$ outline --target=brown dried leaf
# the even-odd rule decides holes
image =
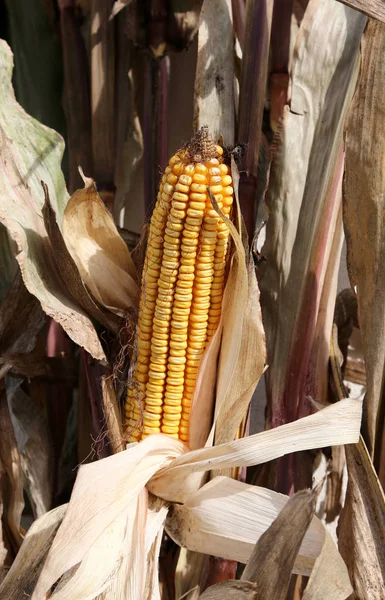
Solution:
[[[234,141],[234,68],[233,30],[231,4],[231,0],[205,0],[202,5],[200,16],[198,35],[198,55],[195,84],[195,101],[194,128],[197,132],[202,126],[209,125],[211,137],[216,140],[223,135],[224,145],[232,145]]]
[[[0,596],[2,600],[19,600],[22,598],[27,598],[32,595],[34,588],[43,566],[50,547],[67,509],[67,505],[63,505],[45,514],[33,523],[28,532],[20,550],[7,576],[0,587]]]
[[[24,506],[22,474],[20,456],[10,415],[6,396],[4,378],[0,382],[0,460],[4,472],[0,484],[0,490],[5,510],[3,516],[3,520],[6,524],[9,532],[12,549],[15,553],[19,550],[23,539],[23,532],[21,528],[21,517]]]
[[[55,262],[66,289],[76,302],[91,316],[98,321],[108,329],[116,333],[122,324],[121,321],[104,309],[101,309],[94,300],[92,296],[88,291],[80,275],[78,268],[67,247],[63,238],[63,235],[57,223],[55,212],[52,207],[47,186],[43,182],[43,186],[45,197],[45,201],[42,211],[44,222],[52,249]]]
[[[358,314],[365,358],[367,379],[366,408],[363,426],[365,440],[381,480],[385,481],[384,441],[383,434],[385,339],[385,280],[383,267],[385,256],[385,237],[383,227],[385,215],[385,202],[384,191],[385,173],[382,165],[385,155],[385,141],[381,131],[385,125],[385,113],[383,107],[385,61],[385,24],[370,20],[362,38],[362,55],[361,74],[346,123],[346,161],[343,189],[344,222],[347,246],[347,257],[349,278],[352,287],[357,286]]]
[[[225,597],[225,600],[258,600],[262,598],[259,594],[257,585],[248,581],[236,581],[230,580],[228,581],[222,582],[207,589],[203,594],[199,596],[199,600],[223,600]]]
[[[32,351],[35,345],[37,335],[44,323],[44,315],[39,302],[36,297],[29,293],[23,282],[20,269],[18,268],[11,287],[5,299],[0,308],[0,354],[9,353],[19,353],[26,354]]]
[[[259,539],[242,575],[243,580],[256,582],[259,596],[265,600],[285,600],[289,586],[292,570],[303,539],[315,513],[316,499],[316,494],[308,489],[299,492],[289,499],[280,513],[273,523]]]
[[[26,288],[39,300],[44,311],[63,326],[68,335],[79,345],[87,349],[94,357],[102,359],[104,354],[94,328],[87,315],[76,305],[67,298],[63,292],[60,277],[55,268],[49,242],[41,214],[44,198],[41,187],[41,180],[45,181],[49,189],[53,208],[57,215],[60,224],[61,218],[68,196],[60,167],[64,144],[62,138],[54,131],[42,125],[25,113],[15,99],[11,83],[13,64],[12,54],[5,41],[0,41],[0,130],[2,138],[1,149],[2,175],[0,179],[0,220],[7,228],[14,241],[16,255]]]
[[[101,382],[102,388],[103,410],[106,421],[108,434],[113,453],[119,452],[125,449],[121,414],[114,389],[113,382],[111,377],[103,376]]]
[[[364,443],[362,437],[357,445],[347,445],[345,449],[349,480],[345,504],[340,517],[338,530],[339,549],[347,565],[357,600],[377,600],[385,597],[385,500],[383,491]]]
[[[70,199],[65,209],[63,217],[63,236],[68,249],[79,270],[81,276],[90,291],[98,302],[115,313],[119,314],[137,304],[137,275],[135,267],[126,245],[120,236],[112,218],[98,195],[95,184],[92,179],[84,177],[85,187],[75,192]]]
[[[11,379],[7,383],[7,396],[11,418],[21,459],[21,467],[23,472],[24,486],[28,495],[34,516],[38,518],[51,509],[53,481],[53,449],[47,421],[41,409],[20,387],[21,380]]]

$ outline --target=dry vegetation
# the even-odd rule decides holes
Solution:
[[[385,154],[385,12],[382,0],[185,0],[3,0],[0,5],[0,129],[1,133],[0,216],[0,598],[43,600],[235,600],[381,600],[385,598],[385,445],[384,434],[385,296],[384,162]],[[180,182],[189,203],[192,177],[178,180],[179,173],[205,173],[213,165],[226,184],[231,203],[207,186],[200,220],[192,213],[189,230],[204,256],[204,218],[228,250],[214,254],[222,311],[210,300],[209,334],[195,334],[200,342],[172,354],[167,345],[166,355],[191,359],[190,381],[182,367],[184,406],[168,412],[185,419],[177,437],[159,433],[147,418],[148,405],[139,402],[147,380],[139,370],[147,342],[145,327],[154,335],[153,307],[159,291],[159,267],[148,262],[164,252],[166,219],[174,190],[166,175]],[[179,240],[186,216],[176,212],[174,238]],[[341,289],[340,267],[347,267],[350,289]],[[160,225],[149,225],[157,196]],[[193,313],[197,283],[195,266],[192,304],[180,314]],[[167,319],[159,330],[173,333]],[[202,142],[206,126],[213,142]],[[124,419],[127,388],[131,400]],[[169,320],[174,304],[162,311]],[[204,175],[204,186],[215,185]]]

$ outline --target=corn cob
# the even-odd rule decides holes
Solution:
[[[161,181],[157,200],[150,224],[148,242],[142,277],[142,286],[138,322],[138,348],[137,359],[127,394],[126,408],[126,425],[129,441],[136,441],[150,434],[161,432],[188,442],[189,417],[200,361],[206,346],[217,328],[221,313],[229,235],[228,227],[212,206],[210,194],[214,197],[224,214],[229,215],[233,200],[232,180],[228,168],[223,161],[223,150],[208,138],[207,128],[203,128],[191,142],[171,158]]]

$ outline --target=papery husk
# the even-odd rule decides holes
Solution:
[[[385,482],[385,441],[383,437],[384,393],[383,389],[385,354],[385,281],[382,266],[385,259],[385,239],[383,227],[385,212],[384,195],[384,171],[382,167],[385,155],[385,144],[381,132],[385,119],[383,104],[385,62],[384,58],[385,42],[385,24],[370,20],[362,38],[362,60],[360,77],[347,120],[345,138],[346,149],[345,170],[343,189],[343,211],[347,250],[347,261],[350,284],[356,290],[358,303],[358,316],[365,360],[367,384],[363,434],[381,481]]]
[[[1,66],[0,81],[0,122],[3,133],[3,141],[1,149],[2,161],[2,173],[0,179],[0,221],[6,226],[15,243],[15,252],[26,287],[40,302],[44,312],[61,324],[70,337],[79,345],[85,348],[95,357],[99,359],[104,358],[104,353],[94,328],[89,318],[77,304],[66,297],[66,292],[55,267],[41,213],[44,201],[44,196],[40,182],[44,180],[48,187],[52,205],[60,227],[64,208],[68,199],[63,175],[60,168],[64,145],[61,136],[54,131],[42,125],[26,114],[16,101],[11,83],[13,65],[12,54],[7,44],[1,40],[0,47]]]
[[[27,534],[20,550],[8,573],[6,578],[0,587],[0,593],[2,600],[19,600],[24,597],[29,597],[32,593],[55,535],[61,523],[68,505],[63,505],[43,515],[32,524]]]
[[[217,476],[198,491],[189,495],[183,505],[174,504],[166,523],[166,530],[177,543],[184,547],[247,564],[257,542],[272,524],[288,501],[288,497],[261,487],[249,485],[227,477]],[[323,527],[319,519],[313,518],[309,530],[306,534],[294,564],[294,572],[309,575],[322,548],[323,536]]]
[[[80,594],[82,582],[85,586],[92,576],[94,571],[93,563],[89,560],[93,555],[99,564],[98,578],[100,589],[94,589],[92,598],[105,589],[112,573],[115,569],[124,537],[124,528],[133,526],[132,521],[136,512],[137,498],[151,476],[161,467],[187,449],[182,443],[162,435],[150,436],[141,443],[132,445],[128,451],[118,453],[108,458],[81,467],[75,484],[66,517],[55,539],[31,600],[40,600],[60,576],[80,562],[85,560],[84,577],[75,581]],[[104,542],[109,544],[107,555],[101,546],[98,552],[94,548],[101,536],[105,536]],[[68,581],[66,593],[74,600],[83,596],[73,596],[71,590],[71,581]],[[107,558],[113,553],[115,561]]]
[[[265,368],[266,354],[265,337],[259,300],[259,290],[252,253],[248,255],[243,246],[242,240],[232,223],[227,222],[236,248],[238,263],[233,278],[233,270],[229,273],[232,278],[232,290],[230,284],[223,300],[224,323],[221,350],[218,370],[217,395],[215,410],[215,445],[236,439],[242,421],[246,418],[249,405],[254,391]],[[239,173],[232,158],[232,168],[233,182],[238,208]]]
[[[217,141],[222,135],[224,145],[228,146],[234,144],[234,63],[233,32],[231,0],[204,0],[201,8],[198,33],[198,56],[196,69],[194,109],[194,128],[197,132],[202,126],[209,125],[211,138]]]
[[[189,448],[194,449],[214,443],[219,444],[231,441],[237,437],[241,423],[246,417],[250,401],[255,388],[264,370],[266,357],[265,340],[259,301],[259,290],[252,256],[247,254],[247,242],[242,237],[244,233],[238,198],[239,174],[234,160],[232,159],[232,173],[235,196],[233,223],[223,215],[213,198],[214,206],[229,227],[232,243],[229,272],[223,296],[222,316],[216,333],[203,357],[199,372],[190,418],[190,427]],[[212,412],[214,411],[214,425],[209,436],[212,421]]]
[[[137,305],[137,276],[136,269],[126,245],[120,236],[111,216],[105,207],[97,192],[95,184],[92,179],[83,177],[85,185],[84,189],[76,191],[70,199],[65,209],[63,217],[63,236],[67,247],[78,268],[83,280],[92,294],[100,304],[115,313],[120,314]]]
[[[117,566],[126,529],[133,526],[139,496],[145,487],[160,498],[160,507],[146,536],[144,555],[137,556],[138,564],[142,565],[162,527],[167,507],[161,500],[177,502],[187,500],[189,493],[197,491],[189,485],[189,473],[207,471],[214,467],[244,466],[279,456],[288,451],[340,443],[353,443],[358,439],[362,404],[358,401],[344,400],[298,422],[221,446],[189,452],[187,447],[181,442],[161,434],[151,435],[141,442],[130,445],[127,450],[80,468],[65,519],[56,536],[31,600],[41,600],[55,582],[69,570],[80,564],[74,574],[66,583],[66,594],[73,600],[90,600],[108,589],[109,581]],[[152,518],[147,512],[147,527]],[[129,596],[128,600],[137,600],[138,596]],[[109,548],[103,551],[103,545],[108,543]],[[82,590],[87,590],[88,596],[82,594]],[[73,593],[72,583],[77,585]],[[98,570],[96,579],[95,574],[96,565]],[[129,548],[133,544],[133,536]]]
[[[218,446],[191,451],[177,458],[169,465],[153,476],[147,487],[156,495],[172,502],[183,502],[191,492],[196,491],[196,482],[195,473],[200,473],[214,469],[256,465],[273,460],[288,453],[303,450],[343,444],[348,443],[352,439],[354,444],[358,439],[362,405],[359,400],[345,399],[314,414],[283,426]]]

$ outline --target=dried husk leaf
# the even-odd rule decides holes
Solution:
[[[296,452],[303,450],[350,443],[356,443],[358,439],[362,406],[359,400],[344,399],[314,414],[283,426],[218,446],[191,451],[177,458],[169,465],[154,475],[148,485],[151,492],[160,497],[175,502],[183,502],[191,492],[196,491],[196,482],[195,473],[218,469],[254,465],[269,461],[291,452]]]
[[[183,505],[174,504],[166,522],[166,531],[180,546],[247,564],[254,550],[256,541],[265,533],[277,517],[288,501],[288,497],[264,488],[246,484],[230,478],[218,476],[187,498]],[[317,557],[322,550],[323,536],[323,527],[319,520],[314,518],[304,539],[294,564],[293,572],[309,575]]]
[[[92,296],[88,291],[80,275],[78,268],[67,247],[64,240],[63,235],[58,225],[55,213],[52,207],[47,186],[43,182],[43,187],[45,195],[45,201],[42,211],[44,222],[48,235],[52,250],[53,256],[62,280],[69,293],[78,304],[92,317],[98,321],[108,329],[116,333],[121,322],[108,312],[99,307]]]
[[[383,394],[385,351],[385,280],[382,267],[385,256],[385,237],[383,229],[385,206],[383,191],[385,174],[382,166],[385,154],[385,143],[381,133],[385,119],[383,100],[384,76],[385,25],[379,22],[369,21],[362,40],[362,60],[360,77],[347,120],[345,137],[346,155],[345,175],[343,187],[343,205],[349,279],[352,287],[357,286],[358,315],[365,359],[367,381],[366,406],[363,428],[365,440],[381,480],[385,481],[385,462],[383,456]]]
[[[204,0],[201,8],[198,33],[198,54],[195,83],[194,120],[194,128],[197,132],[202,126],[209,125],[212,138],[216,140],[221,136],[225,145],[232,145],[234,141],[234,60],[232,14],[231,0]]]
[[[0,593],[2,600],[19,600],[22,598],[30,597],[32,593],[37,580],[43,567],[44,562],[53,540],[67,509],[67,505],[62,505],[47,513],[42,516],[32,524],[27,534],[20,550],[7,576],[0,587]]]
[[[365,17],[331,0],[310,0],[298,33],[292,66],[291,105],[284,110],[281,142],[272,164],[267,199],[269,217],[263,254],[266,258],[266,267],[260,278],[262,308],[268,348],[267,390],[268,394],[268,418],[272,427],[294,419],[308,411],[305,388],[309,368],[308,363],[316,330],[316,322],[339,208],[340,198],[338,193],[331,193],[332,180],[341,144],[343,119],[354,87],[360,37],[365,23]]]
[[[40,182],[45,181],[49,190],[53,208],[57,216],[59,224],[68,198],[62,173],[60,167],[64,146],[62,138],[54,131],[42,125],[25,113],[15,99],[11,83],[13,65],[12,54],[6,43],[1,40],[0,45],[1,68],[0,77],[0,123],[2,134],[1,157],[2,174],[0,178],[0,220],[7,228],[16,245],[16,255],[26,287],[40,302],[44,312],[61,324],[70,337],[79,345],[87,349],[95,358],[102,359],[104,354],[95,330],[88,316],[73,302],[66,298],[59,276],[55,269],[46,231],[41,214],[44,198]]]
[[[345,504],[340,517],[338,528],[338,540],[340,552],[346,563],[357,599],[362,600],[376,600],[385,596],[385,584],[384,580],[385,566],[385,502],[384,493],[363,440],[361,438],[359,444],[346,446],[345,451],[349,478]]]
[[[106,421],[108,434],[113,453],[119,452],[125,449],[122,422],[120,411],[115,392],[112,379],[111,377],[103,376],[101,382],[102,388],[103,410]]]
[[[65,209],[63,217],[63,236],[68,249],[79,270],[83,280],[94,297],[101,305],[118,314],[136,305],[137,301],[137,272],[126,245],[120,236],[112,218],[98,195],[93,179],[84,178],[85,187],[75,192],[70,199]]]
[[[114,561],[107,559],[109,552],[115,553],[116,562],[122,542],[122,528],[132,526],[133,508],[136,504],[138,496],[150,477],[173,458],[187,449],[180,441],[170,439],[163,435],[152,435],[139,444],[135,444],[127,451],[118,453],[108,458],[80,467],[66,516],[53,544],[31,600],[39,600],[63,574],[84,559],[87,563],[83,571],[85,574],[84,581],[78,578],[77,585],[86,584],[92,565],[89,558],[90,551],[99,565],[98,578],[101,589],[94,591],[94,597],[106,587],[109,578],[117,565]],[[105,541],[109,540],[110,549],[105,556],[102,547],[99,553],[93,551],[93,547],[107,530]],[[72,595],[70,583],[66,591]],[[105,563],[101,559],[100,554],[105,557]]]
[[[268,460],[293,449],[310,448],[332,444],[341,443],[357,441],[361,414],[361,403],[356,401],[344,400],[296,424],[292,424],[259,435],[260,444],[255,436],[217,447],[190,452],[184,444],[161,434],[150,436],[138,444],[129,445],[128,450],[80,468],[66,516],[55,538],[31,600],[41,600],[55,582],[68,571],[80,564],[66,584],[66,597],[90,599],[107,590],[111,575],[115,571],[126,526],[131,528],[138,498],[145,486],[153,492],[166,482],[170,484],[170,492],[175,492],[173,480],[179,481],[184,477],[185,491],[189,490],[188,477],[191,472],[210,470],[212,466],[226,467],[253,464],[257,461]],[[167,507],[166,503],[161,503],[159,511],[152,520],[153,524],[146,535],[145,552],[138,560],[143,561],[150,552],[155,539],[162,527]],[[179,501],[183,494],[170,494],[162,490],[161,497],[169,496],[174,501]],[[91,572],[97,565],[97,576],[93,584]],[[109,547],[103,561],[103,547],[107,543]],[[57,593],[63,594],[61,585]],[[157,472],[163,473],[159,479]]]

